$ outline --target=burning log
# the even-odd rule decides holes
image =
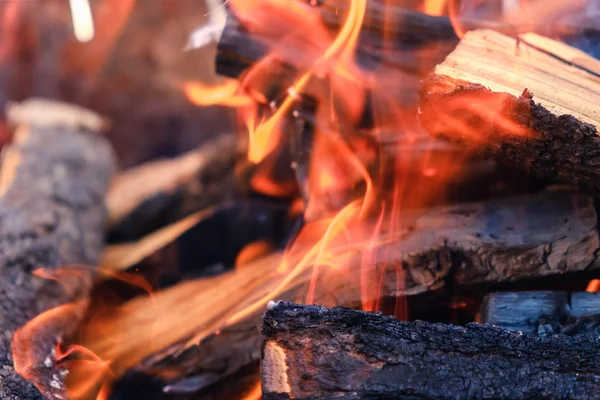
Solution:
[[[580,188],[595,195],[600,195],[600,181],[597,168],[600,143],[597,128],[600,124],[600,62],[569,46],[532,34],[523,35],[516,40],[492,31],[474,31],[466,34],[457,48],[443,63],[439,65],[424,83],[421,94],[420,115],[422,124],[432,135],[459,142],[473,150],[507,165],[524,169],[541,178],[560,181]]]
[[[90,279],[85,269],[63,277],[58,267],[67,264],[95,265],[99,259],[103,243],[103,228],[105,216],[103,201],[114,167],[113,153],[108,143],[99,133],[106,123],[94,113],[74,106],[43,100],[30,100],[20,104],[10,106],[7,112],[10,122],[18,126],[12,142],[2,153],[0,181],[0,218],[2,222],[0,273],[0,326],[4,333],[0,339],[0,365],[4,368],[0,381],[0,397],[11,399],[36,399],[41,397],[31,384],[16,374],[29,378],[47,398],[66,396],[61,374],[56,369],[53,357],[57,339],[73,327],[73,319],[82,309],[78,306],[67,306],[61,316],[47,314],[44,319],[19,328],[40,313],[86,294],[90,286]],[[33,275],[32,270],[44,267],[44,279]],[[10,343],[13,333],[12,355]]]
[[[357,54],[359,64],[369,66],[375,63],[393,67],[413,73],[421,73],[427,71],[456,45],[458,39],[452,21],[447,16],[432,16],[416,11],[377,1],[368,1]],[[281,25],[279,29],[272,29],[266,33],[245,25],[234,13],[230,11],[219,40],[216,66],[219,74],[233,78],[237,78],[248,68],[266,57],[272,47],[276,47],[287,34],[293,35],[292,29],[297,25]],[[551,36],[564,36],[585,30],[587,33],[596,32],[595,27],[581,22],[570,22],[550,24],[543,20],[535,21],[524,21],[520,24],[480,20],[469,18],[459,18],[455,23],[465,31],[480,29],[491,29],[513,36],[530,31]],[[312,5],[313,12],[319,14],[325,26],[334,31],[340,29],[348,15],[349,3],[332,0],[324,0]],[[298,60],[296,49],[290,49],[287,57],[282,55],[279,61],[302,70],[309,65],[298,65]],[[304,37],[303,47],[314,48],[317,44],[311,42],[312,38]]]
[[[99,329],[86,330],[83,344],[105,359],[113,360],[113,371],[119,375],[154,353],[135,368],[136,372],[161,377],[172,390],[200,390],[257,360],[258,333],[256,328],[264,305],[271,299],[303,301],[312,280],[316,282],[311,301],[329,306],[340,305],[359,307],[379,296],[415,295],[438,289],[448,285],[471,286],[593,270],[599,266],[595,255],[600,245],[593,199],[564,192],[550,192],[527,197],[517,197],[486,202],[447,206],[436,209],[406,212],[402,216],[401,229],[389,236],[383,233],[374,240],[339,244],[329,249],[332,259],[336,260],[336,268],[315,265],[315,260],[283,273],[277,271],[282,259],[276,256],[255,262],[220,276],[182,284],[122,306],[115,314],[119,317],[102,323],[103,329],[110,331],[124,329],[128,338],[119,347],[103,336],[98,336]],[[140,331],[140,324],[155,307],[159,316],[165,310],[179,318],[172,322],[161,321],[160,330]],[[381,285],[366,291],[362,290],[362,273],[376,278]],[[193,297],[193,302],[172,300]],[[297,265],[298,260],[291,260],[291,265]],[[235,287],[234,293],[225,289]]]
[[[562,335],[543,338],[513,332],[487,325],[469,324],[464,327],[423,322],[405,322],[376,313],[369,313],[343,308],[328,309],[320,306],[305,306],[283,302],[269,304],[262,326],[263,339],[262,372],[263,399],[275,399],[342,398],[346,399],[414,397],[423,398],[507,398],[513,399],[566,397],[576,399],[599,398],[597,387],[600,376],[600,351],[595,337],[582,335],[574,337]]]
[[[536,291],[532,292],[499,292],[488,295],[482,304],[480,313],[482,322],[494,325],[508,330],[544,336],[560,333],[571,335],[585,333],[600,333],[600,295],[596,293],[582,292],[572,293],[553,291]]]

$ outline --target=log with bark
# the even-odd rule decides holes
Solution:
[[[262,355],[262,373],[263,399],[290,399],[329,398],[352,399],[377,398],[489,398],[502,399],[551,398],[600,399],[597,388],[600,381],[600,350],[596,336],[574,336],[560,335],[544,338],[509,331],[488,325],[470,324],[464,327],[423,322],[405,322],[376,313],[369,313],[343,308],[328,309],[320,306],[308,306],[282,302],[269,304],[263,320],[262,333],[264,340]]]
[[[524,169],[535,176],[576,186],[594,195],[600,195],[600,181],[597,167],[600,159],[600,140],[597,129],[600,124],[600,62],[571,47],[534,34],[522,35],[516,40],[492,31],[474,31],[466,34],[457,48],[433,72],[424,83],[421,94],[420,117],[422,124],[432,135],[459,142],[473,150],[507,165]]]
[[[600,293],[580,292],[571,293],[556,291],[534,291],[532,292],[498,292],[487,295],[481,306],[480,315],[481,322],[491,324],[505,329],[544,336],[561,333],[570,335],[586,333],[599,335],[600,331]]]
[[[107,331],[132,330],[132,335],[119,346],[114,346],[112,339],[99,336],[94,324],[84,331],[83,344],[104,358],[113,360],[116,376],[137,365],[133,372],[163,379],[173,392],[200,390],[257,360],[257,325],[265,303],[272,298],[303,302],[312,278],[316,277],[312,301],[329,306],[342,305],[356,307],[382,296],[418,295],[445,287],[468,287],[577,273],[590,274],[600,265],[595,256],[600,245],[597,229],[596,213],[591,198],[558,191],[523,197],[507,198],[486,202],[455,205],[428,210],[404,212],[399,230],[390,236],[383,234],[374,241],[359,241],[331,248],[330,253],[339,268],[316,267],[314,261],[284,274],[277,272],[282,257],[276,256],[261,260],[217,277],[184,283],[124,305],[114,312],[119,318],[100,322]],[[140,321],[144,321],[152,307],[157,307],[157,314],[166,311],[179,317],[177,321],[161,321],[161,331],[140,331]],[[375,286],[366,291],[360,290],[366,276]],[[144,352],[134,351],[134,344],[143,346]],[[371,256],[363,265],[365,248]],[[180,301],[193,295],[194,301]]]
[[[89,289],[88,269],[82,268],[78,273],[62,276],[59,267],[66,264],[95,265],[99,259],[103,243],[103,227],[105,219],[104,198],[115,163],[112,151],[106,140],[99,134],[106,122],[90,111],[65,104],[41,100],[30,100],[23,103],[11,105],[7,111],[10,122],[18,126],[12,142],[3,150],[0,167],[0,218],[1,224],[0,247],[0,327],[3,333],[0,339],[0,397],[4,399],[36,399],[42,397],[32,383],[48,398],[67,398],[61,376],[54,362],[53,352],[57,339],[73,327],[73,321],[81,310],[79,303],[63,305],[64,314],[51,313],[34,328],[26,326],[15,334],[11,349],[10,343],[16,330],[40,313],[86,294]],[[33,272],[40,267],[44,268],[44,275],[61,279],[60,284],[54,280],[35,276]],[[17,372],[32,380],[26,382]]]
[[[246,144],[238,135],[230,133],[208,141],[197,148],[178,157],[153,161],[125,170],[116,176],[107,195],[107,205],[109,213],[109,242],[124,242],[137,240],[150,233],[181,219],[190,214],[229,200],[248,191],[246,182],[240,182],[248,175],[235,168],[245,156]]]

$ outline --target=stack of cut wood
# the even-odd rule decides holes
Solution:
[[[421,322],[401,322],[393,318],[341,308],[332,309],[281,302],[270,304],[263,320],[262,382],[264,399],[342,398],[346,399],[414,397],[425,398],[600,398],[600,350],[597,337],[600,325],[600,298],[594,293],[541,292],[498,292],[485,297],[479,313],[479,323],[459,326]],[[476,153],[549,181],[561,182],[593,196],[600,195],[598,167],[600,158],[600,62],[580,51],[530,32],[513,38],[491,30],[477,30],[466,34],[456,48],[424,81],[419,111],[422,124],[432,135],[459,143]],[[511,213],[484,220],[486,228],[494,230],[494,244],[532,239],[525,226],[536,226],[542,219],[524,215],[517,206],[512,208],[524,225],[501,230]],[[553,260],[557,248],[565,250],[559,273],[565,273],[578,257],[572,250],[579,248],[591,257],[584,269],[593,269],[598,263],[596,250],[551,244],[542,251],[544,261]],[[531,259],[504,249],[497,254],[514,267],[497,269],[492,280],[501,281],[531,270]],[[480,276],[478,265],[451,249],[449,260],[461,259],[460,265],[451,268],[455,283]],[[470,248],[484,260],[484,265],[499,266],[494,257],[487,255],[489,244],[475,243]],[[463,237],[461,229],[455,229],[443,235],[448,245]],[[574,207],[581,210],[579,200],[573,200]],[[517,248],[530,247],[522,241]],[[596,221],[591,230],[599,231]]]
[[[402,209],[399,228],[350,243],[337,243],[327,250],[339,268],[323,268],[315,260],[299,264],[302,250],[286,261],[292,268],[281,274],[282,248],[298,228],[289,198],[250,198],[251,189],[238,187],[238,179],[252,177],[258,166],[239,167],[240,144],[233,135],[223,136],[179,158],[147,164],[119,175],[108,195],[110,241],[117,242],[104,251],[98,280],[90,297],[86,286],[66,313],[50,314],[43,331],[55,336],[35,335],[35,320],[16,334],[13,346],[18,372],[31,380],[46,397],[67,396],[61,377],[66,363],[56,363],[52,355],[57,333],[71,344],[82,345],[104,360],[110,360],[114,395],[188,399],[215,393],[217,383],[257,379],[256,367],[261,360],[264,399],[343,398],[600,398],[600,353],[597,336],[600,331],[600,296],[582,291],[589,280],[600,276],[600,236],[596,201],[600,188],[595,166],[599,164],[600,82],[597,61],[574,49],[533,34],[521,34],[520,27],[463,20],[470,31],[459,42],[448,19],[392,7],[394,48],[381,47],[382,2],[372,1],[357,57],[364,68],[393,68],[413,76],[414,93],[398,102],[415,101],[420,87],[419,117],[424,128],[439,140],[401,154],[417,161],[430,155],[468,159],[452,204],[416,203]],[[27,192],[37,197],[31,222],[4,236],[18,248],[0,269],[8,281],[0,289],[8,292],[15,281],[29,294],[0,303],[6,310],[36,303],[24,316],[6,324],[9,334],[45,308],[71,300],[36,282],[29,272],[32,266],[98,262],[102,228],[102,201],[112,161],[107,149],[101,159],[88,156],[87,147],[104,149],[102,139],[87,132],[88,124],[62,125],[50,133],[75,135],[73,148],[48,149],[51,160],[37,159],[38,152],[5,152],[1,179],[9,190],[1,192],[0,204],[20,205]],[[277,38],[260,36],[230,14],[219,44],[217,70],[233,78],[264,57]],[[298,193],[310,197],[305,186],[317,104],[311,102],[325,80],[312,81],[285,127],[291,130],[289,157],[295,161]],[[402,322],[390,317],[346,308],[384,302],[408,302],[409,316],[443,322]],[[277,92],[308,67],[282,55],[273,63]],[[324,1],[316,9],[334,32],[346,11],[335,1]],[[11,389],[7,398],[35,398],[35,391],[11,372],[5,379]],[[378,143],[386,156],[397,155],[405,140],[399,134]],[[464,308],[463,321],[484,323],[461,326],[435,313],[436,307],[454,311]],[[37,171],[40,187],[22,185],[20,178],[43,160],[44,171]],[[9,149],[35,147],[35,135],[17,137]],[[471,193],[499,182],[511,188],[499,196],[491,189],[474,198]],[[247,261],[237,253],[260,240],[264,247]],[[365,111],[362,120],[346,127],[352,132],[369,128],[373,121]],[[94,236],[83,243],[61,229],[84,229]],[[126,293],[104,310],[108,288]],[[377,276],[377,290],[364,293],[364,276]],[[123,290],[121,271],[139,288]],[[310,286],[315,306],[300,306]],[[32,132],[46,131],[45,122],[32,121]],[[36,220],[38,206],[54,212],[49,223],[45,212]],[[86,372],[72,369],[69,379],[85,378]],[[541,178],[534,194],[529,174]],[[66,186],[73,194],[66,202],[60,193]],[[406,185],[419,190],[411,174]],[[18,161],[25,166],[11,174]],[[435,43],[438,50],[421,52]],[[545,291],[522,291],[537,286]],[[410,51],[396,51],[410,43]],[[424,73],[441,62],[428,77]],[[567,188],[548,185],[566,182]]]
[[[404,323],[382,315],[279,303],[269,310],[263,320],[262,374],[264,398],[358,398],[386,396],[523,398],[562,396],[577,398],[596,398],[595,386],[600,380],[596,338],[600,305],[595,294],[579,292],[510,292],[535,285],[549,289],[572,286],[581,292],[589,280],[598,276],[600,239],[594,187],[583,185],[587,168],[574,154],[548,150],[568,142],[575,154],[593,158],[596,138],[592,124],[598,125],[595,105],[576,101],[577,95],[594,99],[596,76],[590,72],[593,60],[569,47],[561,47],[560,54],[571,59],[566,63],[531,45],[539,36],[523,35],[520,40],[486,30],[470,32],[441,66],[425,81],[420,105],[423,124],[435,136],[457,138],[479,150],[494,147],[524,154],[528,164],[510,162],[513,158],[489,151],[483,154],[521,171],[528,166],[548,182],[562,181],[581,188],[549,187],[541,192],[434,207],[403,210],[401,230],[368,241],[374,255],[366,267],[361,253],[368,243],[355,243],[330,249],[342,270],[319,268],[319,279],[312,299],[319,305],[359,307],[365,299],[361,287],[361,273],[376,273],[381,282],[377,295],[388,299],[407,297],[415,314],[429,319],[432,303],[456,302],[455,292],[476,293],[476,302],[483,304],[470,314],[471,320],[493,325],[458,326],[420,322]],[[188,396],[208,388],[227,377],[238,377],[259,360],[261,339],[257,328],[268,299],[302,302],[315,270],[312,264],[284,276],[276,272],[282,258],[273,255],[219,276],[165,289],[147,300],[137,299],[136,312],[111,323],[134,325],[152,304],[169,304],[169,312],[178,313],[189,323],[168,327],[181,333],[179,337],[141,354],[118,354],[126,361],[120,387],[139,387],[150,377],[171,396]],[[465,64],[475,68],[477,62],[461,63],[454,61],[467,49],[475,52],[464,59],[485,59],[476,52],[489,53],[491,78],[483,72],[458,75],[462,79],[480,79],[485,87],[514,87],[504,95],[473,84],[456,89],[457,80],[441,73]],[[539,78],[527,68],[559,74],[569,91],[561,92],[543,86],[557,80]],[[194,302],[204,305],[193,309],[172,300],[184,293],[195,293]],[[484,100],[475,97],[472,103],[453,100],[470,89]],[[89,337],[86,346],[103,350],[108,344]],[[492,68],[504,59],[517,78],[506,77],[508,68]],[[488,103],[498,96],[503,107],[495,111]],[[539,106],[534,99],[543,92],[547,106]],[[462,134],[448,129],[456,126],[463,127],[473,128]],[[484,294],[502,288],[509,290],[482,299]],[[226,26],[223,41],[228,41],[231,25]],[[477,185],[470,174],[465,187]],[[137,336],[134,340],[151,342],[151,337]],[[573,181],[556,172],[568,171]],[[586,66],[573,66],[575,57]],[[235,37],[245,40],[253,39],[249,34]],[[554,118],[552,112],[571,114]],[[505,134],[501,130],[506,126],[514,128]],[[468,108],[454,112],[463,103]],[[243,48],[233,44],[230,51]],[[494,86],[494,79],[505,79]]]

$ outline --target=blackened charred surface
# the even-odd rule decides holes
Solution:
[[[32,389],[32,385],[19,377],[11,367],[13,363],[10,342],[14,331],[39,313],[69,301],[71,297],[86,293],[89,288],[80,277],[74,279],[75,292],[69,294],[55,281],[32,276],[33,269],[43,267],[52,270],[64,264],[78,264],[95,265],[98,261],[103,243],[103,226],[106,215],[103,202],[115,162],[112,151],[104,138],[95,132],[59,126],[32,126],[23,128],[3,154],[2,161],[3,182],[7,185],[0,198],[0,282],[0,325],[4,333],[0,340],[0,363],[4,368],[0,378],[0,397],[8,399],[21,399],[40,398]],[[52,341],[45,335],[43,344],[34,348],[40,351],[30,355],[34,364],[46,372],[53,370],[43,365],[55,344],[55,339],[64,332],[56,331]],[[50,382],[43,374],[43,382],[35,381],[45,395],[64,394],[64,386],[58,382],[59,389],[50,386]],[[33,352],[33,348],[21,349]]]
[[[464,397],[520,399],[527,398],[600,398],[597,387],[600,382],[600,352],[597,338],[583,335],[575,337],[557,336],[544,339],[512,332],[487,325],[472,324],[462,327],[422,322],[403,322],[390,317],[342,308],[327,309],[319,306],[303,306],[290,303],[278,302],[265,313],[262,329],[265,345],[285,356],[279,361],[268,358],[275,352],[263,352],[263,390],[267,399],[297,398],[302,399],[333,397],[347,399],[416,397],[421,398],[460,398]],[[265,383],[270,378],[265,374],[280,374],[289,387],[281,384],[279,392]],[[285,367],[286,371],[274,367]]]
[[[168,383],[155,376],[137,372],[130,372],[113,387],[110,395],[109,400],[126,400],[142,398],[145,400],[195,400],[199,399],[206,400],[241,399],[254,399],[258,397],[250,396],[251,393],[256,394],[257,390],[256,385],[260,383],[260,378],[259,363],[257,362],[242,369],[228,379],[207,387],[199,393],[194,391],[187,391],[179,392],[171,390]]]
[[[260,362],[260,348],[261,338],[259,334],[260,316],[256,315],[236,326],[224,329],[217,335],[211,335],[197,344],[186,344],[186,341],[176,344],[159,353],[147,358],[130,372],[140,377],[150,376],[160,379],[169,395],[165,398],[195,394],[204,396],[211,387],[221,382],[234,379],[236,376]],[[128,378],[127,374],[122,380],[122,385],[126,385]]]
[[[538,280],[545,276],[560,276],[568,271],[572,275],[579,276],[591,265],[595,267],[593,254],[579,242],[592,243],[597,240],[596,215],[590,198],[562,191],[476,203],[463,204],[418,211],[408,211],[403,215],[402,240],[381,243],[373,253],[375,265],[361,266],[373,268],[368,272],[383,277],[377,295],[393,297],[409,295],[408,303],[411,308],[427,308],[425,304],[413,305],[423,300],[412,296],[430,294],[443,287],[450,291],[484,285],[496,285],[500,282],[516,283],[528,279]],[[164,378],[165,384],[201,391],[209,384],[234,374],[237,369],[255,361],[254,357],[258,348],[258,330],[233,326],[177,355],[172,348],[148,358],[135,370],[149,376],[157,374],[164,368],[169,379]],[[350,248],[336,257],[343,272],[330,268],[321,268],[313,299],[319,304],[361,307],[360,277],[362,254],[359,250]],[[313,269],[309,268],[289,284],[290,290],[278,295],[278,299],[304,301]],[[431,313],[421,309],[419,314],[431,318]],[[362,371],[359,365],[353,365],[353,371]],[[259,315],[255,313],[253,321],[258,324]],[[548,255],[547,248],[554,248],[552,254]]]
[[[445,76],[431,75],[424,83],[421,93],[421,123],[432,135],[456,141],[477,152],[508,166],[520,168],[538,177],[575,186],[592,195],[600,195],[600,182],[598,168],[600,157],[600,138],[594,126],[584,123],[569,115],[556,115],[536,102],[525,97],[517,97],[504,93],[495,93],[481,85]],[[489,120],[484,120],[460,106],[462,100],[468,97],[477,98],[483,101],[492,98],[499,99],[504,97],[505,109],[500,111],[507,120],[518,125],[531,134],[519,135],[511,135],[504,130],[501,125]],[[455,128],[463,123],[478,131],[481,137],[475,138]]]

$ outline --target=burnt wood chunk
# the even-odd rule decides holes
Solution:
[[[572,335],[586,333],[600,333],[600,293],[579,292],[571,293],[556,291],[534,291],[532,292],[497,292],[486,296],[482,304],[480,314],[481,322],[491,324],[505,329],[544,336],[561,333]]]
[[[595,195],[600,195],[600,182],[598,168],[600,157],[600,140],[597,129],[600,124],[600,62],[572,47],[532,34],[523,35],[517,40],[492,31],[472,31],[465,35],[458,46],[426,79],[421,92],[420,119],[423,126],[431,135],[461,143],[466,147],[509,166],[523,169],[538,177],[572,185]]]
[[[0,399],[36,399],[42,397],[31,383],[20,377],[12,366],[11,339],[15,331],[37,315],[87,293],[90,280],[85,278],[88,268],[61,278],[61,283],[32,275],[35,269],[43,267],[50,276],[63,264],[81,264],[92,266],[98,262],[103,245],[103,227],[105,220],[104,196],[115,165],[113,153],[106,139],[98,133],[105,123],[96,114],[71,105],[41,100],[30,100],[7,109],[10,122],[18,126],[12,142],[3,151],[0,164],[0,324],[3,334],[0,339],[0,364],[3,368],[0,377]],[[65,310],[62,323],[48,321],[40,326],[39,333],[44,337],[14,336],[13,351],[18,372],[28,377],[47,398],[67,398],[61,376],[55,367],[53,353],[57,338],[73,325],[68,317],[77,314],[78,306]],[[69,286],[69,292],[62,285]]]
[[[542,338],[481,324],[469,324],[465,327],[423,322],[405,322],[376,313],[370,313],[343,308],[328,309],[320,306],[311,306],[282,302],[269,304],[263,320],[262,331],[263,339],[262,370],[263,399],[293,399],[336,398],[343,399],[387,398],[478,398],[511,399],[546,398],[599,399],[600,393],[597,389],[600,382],[600,350],[597,337],[589,335],[572,336],[560,335]]]
[[[363,250],[374,243],[356,242],[328,249],[339,268],[319,267],[312,301],[327,306],[341,305],[360,308],[362,300],[370,301],[361,290],[361,275],[376,276],[381,284],[366,296],[412,296],[450,286],[471,287],[477,285],[519,281],[553,275],[583,273],[598,266],[595,254],[599,246],[596,215],[592,198],[563,191],[556,191],[484,202],[460,204],[424,210],[414,210],[403,213],[399,231],[395,237],[385,236],[377,238],[368,263],[364,264]],[[299,269],[294,269],[285,286],[280,283],[289,276],[276,272],[281,263],[281,257],[269,257],[217,277],[180,284],[138,302],[134,315],[115,313],[120,318],[105,322],[106,329],[134,326],[150,307],[170,302],[169,297],[187,298],[186,290],[197,294],[195,300],[198,306],[192,309],[185,301],[173,302],[164,307],[181,318],[175,326],[163,326],[170,332],[183,332],[166,350],[148,348],[146,360],[136,360],[135,373],[161,377],[174,393],[178,390],[202,390],[257,360],[258,331],[256,327],[268,299],[304,302],[315,268],[310,262]],[[86,347],[99,351],[104,348],[113,349],[112,343],[97,335],[83,342]],[[242,310],[250,310],[244,319],[228,326],[226,315],[232,315]],[[134,337],[137,343],[156,343],[156,331]],[[192,341],[184,332],[197,332]],[[124,353],[117,358],[132,360]],[[225,292],[232,287],[237,288],[232,293]],[[194,321],[196,327],[189,327],[189,321]],[[120,362],[115,358],[113,366]]]

